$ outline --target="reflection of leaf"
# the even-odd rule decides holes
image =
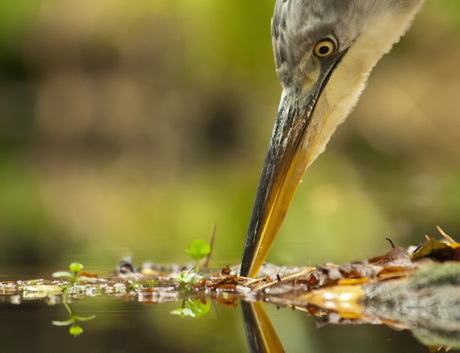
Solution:
[[[73,324],[69,329],[69,333],[75,337],[76,337],[83,333],[83,329],[78,325],[77,324]]]
[[[234,295],[230,295],[230,293],[224,292],[216,298],[217,302],[222,305],[226,306],[230,308],[236,308],[238,304],[238,301],[236,296]]]
[[[52,321],[52,324],[56,326],[66,326],[72,324],[74,321],[74,319],[72,318],[69,319],[64,321]]]
[[[170,314],[175,315],[176,315],[183,317],[187,317],[185,316],[191,317],[195,317],[194,313],[193,312],[190,308],[186,307],[184,308],[179,308],[170,312]]]
[[[93,319],[97,316],[96,315],[84,316],[79,316],[75,314],[70,306],[66,301],[66,294],[64,294],[63,301],[62,303],[68,312],[69,314],[69,319],[61,321],[52,321],[52,324],[56,326],[63,326],[72,325],[69,329],[69,333],[74,336],[76,337],[83,333],[83,329],[78,325],[77,326],[77,321],[88,321]]]
[[[179,316],[184,317],[191,317],[196,318],[201,317],[209,313],[211,304],[210,301],[204,301],[204,303],[200,300],[196,300],[184,299],[183,304],[182,302],[182,307],[177,309],[170,312],[170,314]]]
[[[78,321],[88,321],[93,319],[97,316],[96,315],[84,316],[84,317],[76,315],[75,314],[75,319]]]
[[[205,315],[209,313],[211,305],[210,301],[205,301],[204,305],[200,300],[194,300],[190,305],[190,307],[193,311],[195,315],[195,317],[200,317]]]

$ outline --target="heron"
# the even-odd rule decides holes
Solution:
[[[272,42],[277,75],[283,88],[280,103],[257,191],[246,237],[240,275],[254,278],[262,265],[282,224],[305,170],[325,148],[332,134],[351,112],[366,84],[368,76],[377,62],[403,36],[422,7],[424,0],[276,0],[271,26]]]

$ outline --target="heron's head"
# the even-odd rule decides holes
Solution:
[[[324,149],[335,129],[349,114],[365,85],[369,73],[377,62],[405,32],[424,0],[277,0],[272,21],[272,40],[277,73],[283,87],[280,105],[264,165],[245,244],[241,274],[252,277],[256,275],[266,256],[277,234],[305,170]]]

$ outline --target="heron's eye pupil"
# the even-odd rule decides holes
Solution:
[[[316,44],[313,51],[316,56],[320,58],[324,58],[332,54],[336,49],[336,41],[328,37],[327,37]]]
[[[330,50],[330,48],[326,46],[323,46],[319,48],[319,53],[324,55],[327,54]]]

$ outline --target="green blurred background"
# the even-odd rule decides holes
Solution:
[[[259,177],[279,102],[281,90],[273,65],[270,30],[274,1],[219,0],[5,0],[0,2],[0,275],[6,279],[45,276],[77,259],[90,271],[109,275],[123,255],[133,255],[135,262],[184,263],[190,259],[183,251],[194,238],[209,239],[214,225],[218,226],[211,266],[239,263]],[[460,203],[460,107],[460,4],[459,0],[428,1],[409,33],[376,67],[358,106],[305,176],[268,260],[277,264],[306,265],[328,262],[342,263],[370,257],[390,250],[385,238],[390,236],[397,245],[406,246],[422,242],[424,233],[437,237],[436,224],[458,239]],[[191,322],[167,314],[178,304],[149,306],[112,300],[105,304],[86,300],[76,304],[80,314],[99,314],[98,318],[85,324],[85,334],[77,341],[49,323],[66,315],[63,306],[48,307],[43,303],[2,306],[1,340],[6,348],[34,342],[36,351],[50,352],[54,346],[80,352],[85,345],[95,351],[109,351],[107,347],[164,347],[166,351],[240,351],[246,348],[240,310],[225,310],[217,305],[213,315]],[[425,350],[405,333],[397,333],[389,344],[384,341],[391,331],[385,327],[326,327],[317,331],[312,320],[303,313],[267,307],[287,351],[342,352],[402,352]]]
[[[183,251],[194,238],[209,239],[215,224],[217,229],[212,266],[239,263],[257,185],[281,93],[272,58],[270,23],[274,1],[104,0],[9,0],[0,2],[0,266],[4,268],[24,267],[63,267],[76,258],[92,269],[114,269],[119,258],[131,253],[136,262],[147,260],[164,264],[189,261]],[[456,0],[429,1],[406,37],[377,66],[355,111],[333,137],[324,155],[320,156],[306,174],[268,260],[279,264],[308,265],[324,262],[346,262],[373,256],[389,250],[385,237],[391,237],[397,245],[406,246],[422,242],[424,233],[437,237],[436,224],[455,237],[460,227],[460,126],[458,102],[460,98],[460,3]]]

